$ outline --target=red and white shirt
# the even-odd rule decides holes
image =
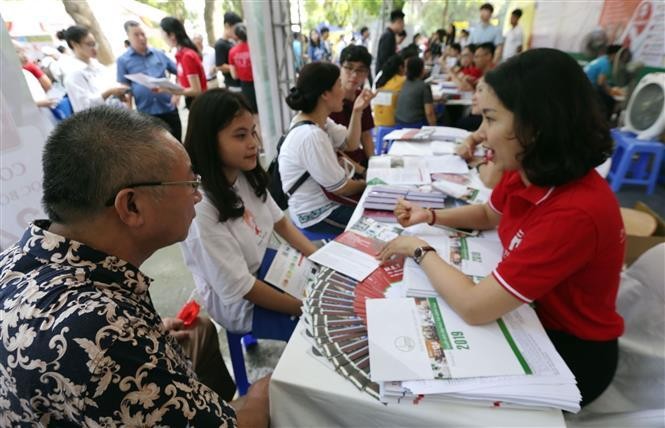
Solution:
[[[252,66],[248,42],[240,42],[229,51],[229,64],[235,66],[235,69],[238,80],[245,82],[253,82]]]
[[[492,274],[511,295],[526,303],[536,302],[536,310],[545,328],[565,332],[581,339],[603,341],[615,339],[623,333],[623,320],[616,310],[616,300],[624,254],[625,234],[617,200],[604,180],[593,169],[586,176],[561,186],[546,188],[524,184],[518,172],[506,172],[492,194],[489,204],[492,209],[501,215],[498,231],[504,250],[503,258]]]
[[[201,58],[195,50],[185,47],[183,47],[176,52],[177,72],[178,83],[184,88],[189,88],[190,86],[188,75],[198,75],[202,91],[207,90],[207,81]]]

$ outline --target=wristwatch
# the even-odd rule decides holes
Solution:
[[[414,260],[417,264],[421,264],[422,261],[427,252],[432,251],[436,252],[436,251],[433,247],[429,246],[423,246],[415,249],[413,258]]]

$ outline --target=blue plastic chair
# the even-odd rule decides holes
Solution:
[[[288,341],[297,323],[298,319],[291,319],[286,315],[254,306],[254,326],[256,327],[251,333],[234,333],[227,331],[226,333],[236,386],[240,396],[245,395],[250,385],[247,374],[244,358],[243,348],[248,349],[259,344],[257,339],[267,339]],[[260,279],[264,278],[276,254],[275,250],[267,249],[256,277]]]
[[[73,115],[73,108],[69,99],[68,95],[65,95],[55,107],[51,108],[51,112],[58,122],[63,120]]]
[[[387,153],[389,148],[389,144],[384,144],[384,137],[388,134],[394,130],[400,129],[403,127],[400,125],[396,125],[391,127],[380,126],[375,128],[374,134],[375,142],[375,154],[379,155]]]
[[[623,184],[634,184],[647,186],[647,194],[652,194],[655,189],[663,159],[663,154],[665,150],[665,145],[659,141],[647,141],[637,139],[635,134],[614,128],[611,132],[616,145],[612,160],[612,167],[608,175],[611,187],[614,192],[618,192]]]

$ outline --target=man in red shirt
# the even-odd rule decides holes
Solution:
[[[248,102],[254,113],[258,113],[254,84],[252,67],[249,46],[247,42],[247,33],[244,25],[238,24],[234,29],[236,37],[241,41],[229,51],[229,64],[231,67],[231,73],[232,77],[240,81],[242,92]]]

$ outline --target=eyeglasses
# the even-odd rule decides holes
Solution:
[[[123,189],[141,187],[167,186],[178,185],[182,185],[191,186],[195,193],[199,188],[202,183],[200,175],[196,174],[194,180],[181,181],[161,182],[145,182],[133,183],[125,186],[117,192],[106,202],[106,206],[112,206],[118,193]]]
[[[356,68],[346,65],[342,66],[342,68],[346,70],[349,74],[364,75],[368,74],[369,70],[369,69],[364,67]]]

